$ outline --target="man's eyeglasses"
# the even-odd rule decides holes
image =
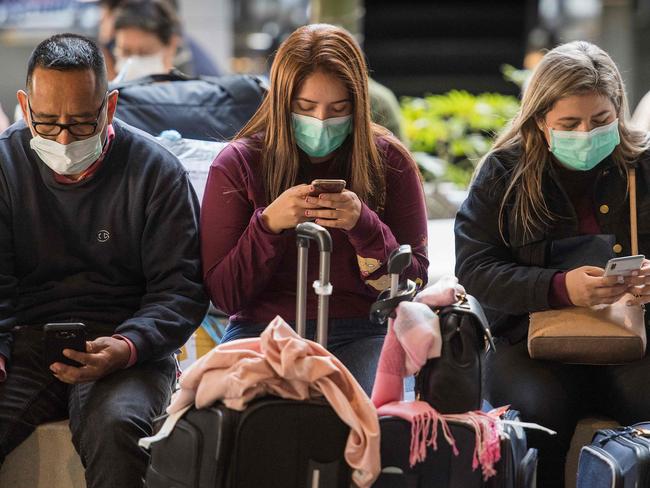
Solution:
[[[93,135],[95,132],[99,123],[99,118],[107,99],[107,94],[103,100],[98,110],[97,116],[94,122],[78,122],[66,124],[51,122],[42,122],[34,121],[34,115],[28,100],[28,107],[30,112],[31,124],[37,134],[48,137],[54,137],[59,135],[64,129],[69,131],[69,133],[75,136],[81,137]]]

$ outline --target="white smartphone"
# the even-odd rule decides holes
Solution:
[[[604,275],[605,277],[612,276],[627,276],[631,275],[633,271],[639,271],[646,256],[642,255],[635,255],[633,256],[624,256],[610,259],[607,263]]]

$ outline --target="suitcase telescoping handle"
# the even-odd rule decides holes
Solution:
[[[417,288],[416,284],[412,281],[408,279],[402,280],[402,275],[411,264],[412,260],[412,250],[410,245],[401,245],[390,254],[387,264],[387,270],[389,274],[391,282],[390,288],[385,290],[380,293],[376,301],[371,305],[370,312],[370,321],[377,324],[385,324],[389,317],[394,317],[394,312],[400,302],[412,300],[416,294]]]
[[[306,307],[308,252],[310,241],[317,241],[320,255],[319,279],[313,283],[314,290],[319,297],[318,303],[317,332],[316,341],[326,348],[328,337],[328,317],[329,297],[332,292],[332,286],[330,282],[330,256],[332,249],[332,240],[328,231],[323,227],[311,222],[300,223],[296,228],[296,241],[298,249],[298,268],[296,308],[296,330],[301,337],[306,337]]]
[[[398,293],[401,274],[411,265],[412,257],[412,250],[410,245],[406,244],[400,246],[392,252],[388,259],[387,270],[390,275],[391,280],[390,291],[390,298],[395,297]]]

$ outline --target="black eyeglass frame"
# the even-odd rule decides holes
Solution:
[[[67,124],[54,122],[40,122],[34,121],[34,115],[28,98],[28,107],[30,112],[31,124],[37,134],[46,137],[57,137],[63,130],[67,130],[71,134],[78,137],[85,137],[94,135],[99,124],[99,118],[108,98],[108,94],[107,92],[98,110],[97,116],[94,122],[76,122]],[[74,132],[74,127],[79,125],[92,126],[92,132],[80,134]],[[43,126],[45,125],[60,128],[57,132],[44,133],[39,131],[38,127],[39,125]]]

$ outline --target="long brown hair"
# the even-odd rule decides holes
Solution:
[[[548,208],[542,192],[542,175],[552,162],[547,142],[539,125],[558,100],[574,95],[595,92],[610,99],[616,110],[619,125],[620,143],[613,151],[612,158],[624,174],[627,174],[627,165],[635,161],[647,146],[645,133],[628,128],[625,122],[628,108],[623,80],[614,62],[607,53],[595,45],[584,41],[576,41],[558,46],[545,55],[535,69],[523,94],[520,110],[503,132],[496,140],[491,151],[479,164],[477,172],[491,154],[499,151],[520,152],[499,210],[499,228],[503,238],[504,211],[507,202],[513,198],[513,219],[523,227],[524,234],[531,235],[534,229],[541,229],[543,225],[556,218]]]
[[[264,175],[264,186],[268,202],[273,201],[286,189],[296,184],[299,171],[299,156],[292,128],[291,104],[301,85],[308,76],[319,71],[335,76],[344,83],[352,99],[353,111],[352,115],[353,125],[352,134],[340,149],[337,157],[347,160],[348,188],[357,194],[361,200],[381,210],[385,203],[385,168],[375,140],[378,135],[388,139],[407,157],[412,160],[407,151],[386,129],[371,122],[368,89],[367,69],[363,54],[353,37],[345,29],[325,24],[315,24],[300,27],[289,36],[278,49],[270,73],[270,88],[259,109],[234,139],[248,138],[262,133],[261,158]]]

